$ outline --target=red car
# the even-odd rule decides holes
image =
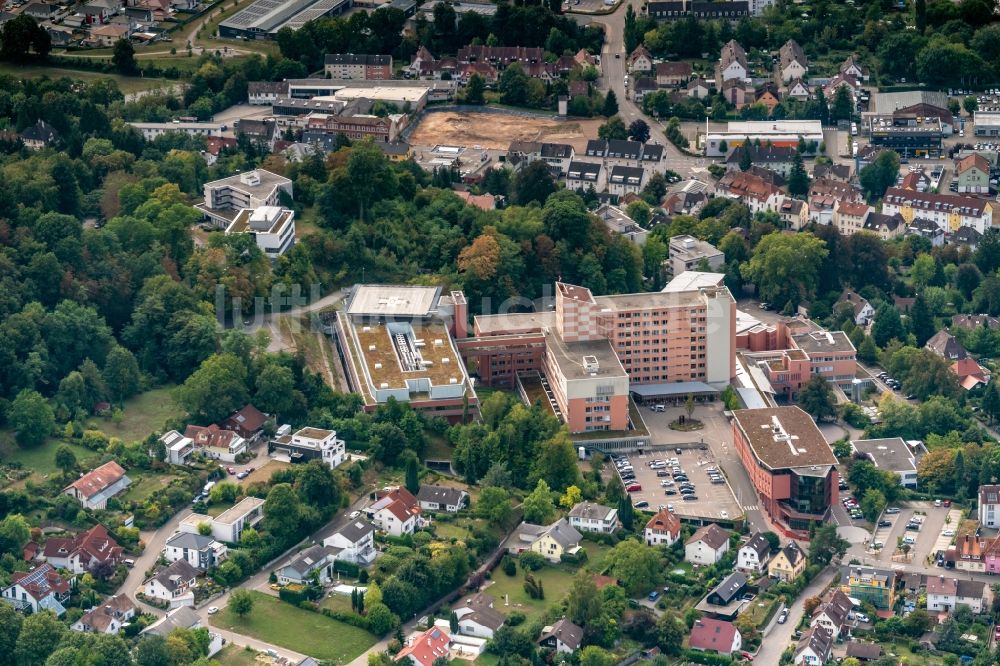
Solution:
[[[945,508],[950,507],[952,503],[951,500],[943,500],[943,502],[942,503]]]
[[[235,468],[231,466],[229,467],[227,467],[226,470],[230,475],[235,475],[236,473]]]
[[[742,651],[740,654],[741,657],[746,660],[750,662],[752,662],[754,658],[753,654],[750,653],[746,651]]]

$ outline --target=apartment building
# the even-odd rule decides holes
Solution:
[[[384,80],[392,78],[393,64],[392,55],[368,54],[326,54],[324,60],[324,73],[328,78],[344,80],[349,79]]]
[[[749,475],[764,508],[772,520],[799,534],[807,534],[811,525],[821,523],[829,517],[831,506],[838,501],[838,478],[836,457],[812,418],[797,406],[736,410],[732,422],[734,447]]]
[[[879,470],[893,472],[900,478],[900,485],[907,488],[916,489],[918,480],[917,476],[918,454],[922,455],[927,452],[923,445],[920,441],[908,442],[899,437],[882,439],[860,440],[855,440],[851,442],[852,449],[856,455],[865,455]]]
[[[269,259],[275,259],[287,252],[295,243],[295,230],[294,211],[277,206],[263,206],[255,209],[245,209],[239,212],[236,217],[225,230],[226,235],[241,234],[248,234]]]
[[[265,206],[280,206],[282,192],[290,198],[293,194],[293,185],[290,179],[262,169],[257,169],[210,182],[204,184],[204,201],[194,206],[205,214],[208,218],[222,228],[226,229],[243,209],[253,210]]]
[[[669,242],[667,267],[670,276],[679,275],[686,271],[704,270],[708,272],[722,272],[726,255],[709,243],[698,239],[690,235],[681,235],[670,238]]]
[[[887,190],[883,200],[883,213],[890,215],[899,213],[908,225],[917,217],[931,220],[947,233],[956,231],[962,227],[969,227],[981,234],[993,226],[993,206],[988,200],[956,195],[916,192],[894,187]]]
[[[978,494],[978,516],[980,524],[984,527],[991,528],[995,528],[1000,527],[1000,485],[994,485],[990,484],[980,486]]]

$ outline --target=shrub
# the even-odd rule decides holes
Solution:
[[[289,585],[279,589],[279,598],[283,601],[298,606],[309,599],[306,589],[302,586],[298,585]]]
[[[539,554],[531,551],[527,551],[522,553],[518,556],[518,560],[523,571],[536,571],[545,566],[546,562],[545,558]]]

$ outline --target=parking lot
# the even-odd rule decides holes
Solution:
[[[703,451],[698,448],[676,449],[629,454],[625,456],[631,465],[635,480],[622,479],[626,488],[633,484],[641,485],[641,490],[631,491],[630,496],[634,504],[648,502],[647,510],[654,511],[672,506],[675,514],[682,518],[726,521],[739,519],[743,514],[723,474],[721,483],[712,483],[708,470],[717,471],[719,467],[708,450]],[[649,466],[654,461],[670,462],[674,458],[684,474],[675,480],[669,464],[664,468],[656,469]],[[695,489],[693,496],[697,500],[685,500],[679,489],[685,478]]]
[[[871,565],[888,565],[894,562],[893,555],[902,556],[896,547],[900,538],[912,537],[908,560],[914,564],[920,564],[939,550],[945,550],[954,539],[954,535],[942,535],[944,531],[957,529],[958,515],[952,515],[950,524],[945,520],[951,510],[943,507],[936,507],[926,502],[920,502],[909,506],[898,504],[899,514],[884,513],[880,519],[891,522],[891,526],[883,527],[876,526],[873,534],[866,544],[858,544],[853,547],[847,557],[854,555],[861,556],[865,563]],[[907,525],[916,514],[921,520],[919,530],[907,529]],[[881,543],[882,547],[876,550],[873,546],[877,543]]]

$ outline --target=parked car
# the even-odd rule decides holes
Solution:
[[[212,606],[207,609],[207,614],[212,615],[216,614],[219,612],[219,608],[215,606]]]
[[[637,483],[632,483],[634,484],[629,484],[626,488],[627,493],[628,492],[637,492],[642,490],[642,486],[641,485]]]
[[[788,620],[789,611],[787,608],[782,610],[777,619],[778,624],[783,624]]]
[[[885,509],[885,513],[888,514],[898,514],[901,510],[897,507],[889,507]]]
[[[861,613],[857,613],[856,616],[857,621],[861,623],[869,623],[870,621],[869,617],[865,614]]]
[[[695,501],[699,498],[695,495],[685,495],[681,498],[685,501]]]
[[[891,527],[893,523],[891,521],[883,519],[878,522],[878,527]]]
[[[658,591],[654,590],[649,593],[647,599],[652,602],[655,601],[659,598],[660,594]]]
[[[643,509],[647,508],[649,507],[649,503],[647,501],[643,500],[638,502],[634,504],[634,508]]]
[[[229,467],[227,467],[226,470],[230,475],[235,475],[236,473],[235,468],[231,466]]]
[[[240,480],[247,478],[249,476],[249,472],[245,470],[241,472],[236,475],[236,478]]]

